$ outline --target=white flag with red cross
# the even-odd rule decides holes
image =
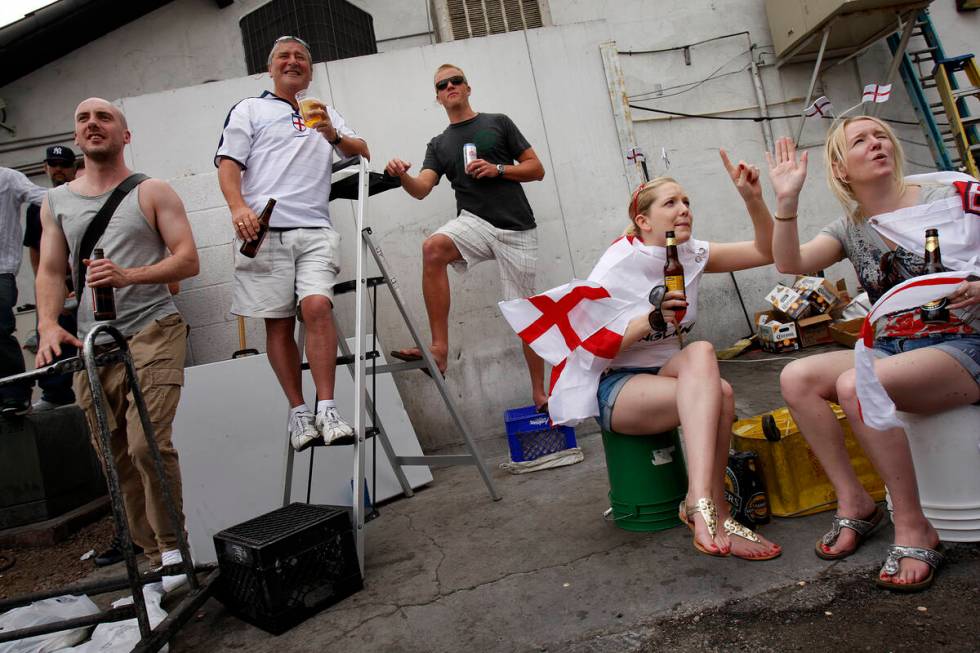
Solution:
[[[600,375],[619,351],[628,321],[626,314],[632,303],[614,298],[600,285],[594,282],[576,280],[532,297],[500,302],[501,311],[510,325],[535,352],[553,366],[549,402],[549,414],[554,424],[572,424],[598,414],[597,390]]]
[[[833,117],[833,107],[829,99],[825,96],[821,96],[814,101],[811,105],[804,110],[804,115],[807,117],[811,117],[819,115],[821,117]]]
[[[892,86],[891,84],[883,84],[872,83],[865,86],[862,97],[862,103],[870,102],[881,103],[888,101]]]
[[[873,306],[862,324],[861,336],[855,345],[856,388],[861,419],[869,427],[880,430],[905,427],[896,412],[896,407],[877,377],[874,365],[875,357],[872,350],[874,339],[874,323],[881,318],[894,313],[908,310],[950,295],[957,286],[971,277],[968,272],[959,271],[925,275],[906,280],[885,293]],[[912,320],[911,328],[916,331],[921,325]],[[912,335],[893,332],[889,332],[893,336]]]

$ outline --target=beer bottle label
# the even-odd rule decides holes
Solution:
[[[935,310],[943,308],[948,304],[948,299],[946,297],[931,301],[925,304],[920,307],[924,310]]]
[[[684,281],[684,277],[679,275],[671,275],[665,277],[664,283],[668,291],[674,291],[685,292]]]
[[[933,252],[939,248],[938,237],[934,236],[931,236],[926,239],[925,251],[929,252]]]
[[[666,240],[666,246],[668,247],[672,246],[676,246],[676,238],[674,237],[667,237]]]

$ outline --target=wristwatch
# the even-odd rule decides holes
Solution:
[[[504,164],[497,164],[496,167],[497,173],[498,171],[498,176],[503,176],[504,174]]]
[[[328,143],[333,146],[337,145],[341,142],[343,137],[341,133],[338,130],[336,133],[336,138],[332,140],[328,140]]]

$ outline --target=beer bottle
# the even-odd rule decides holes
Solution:
[[[116,313],[113,288],[108,286],[92,287],[92,295],[94,310],[94,319],[97,321],[107,321],[116,319]],[[105,258],[104,250],[101,248],[94,248],[92,256],[92,260],[96,260]]]
[[[664,283],[668,292],[673,291],[679,291],[686,296],[684,270],[678,256],[674,231],[666,231],[666,262],[664,268]],[[685,307],[675,310],[678,326],[686,313]]]
[[[271,216],[276,203],[276,199],[270,198],[259,217],[258,236],[253,240],[244,242],[240,249],[240,253],[249,258],[254,258],[263,242],[270,227]]]
[[[926,229],[925,256],[925,265],[923,274],[931,274],[946,271],[942,263],[939,243],[938,230],[934,228]],[[920,318],[923,323],[947,323],[950,318],[947,298],[944,297],[927,303],[920,307]]]

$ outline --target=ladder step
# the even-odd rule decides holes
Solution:
[[[965,127],[980,124],[980,116],[971,116],[967,117],[961,117],[961,124]]]
[[[953,98],[956,99],[978,95],[980,95],[980,88],[974,87],[953,90],[952,95]]]
[[[927,48],[906,53],[910,56],[915,56],[926,53],[930,53],[934,52],[938,49],[934,47],[927,47]]]
[[[341,356],[336,357],[336,363],[338,366],[345,365],[349,365],[354,363],[356,360],[354,353],[349,355]],[[373,350],[365,352],[365,360],[371,360],[379,358],[380,354],[377,350]],[[310,369],[310,366],[308,362],[301,363],[300,369],[305,371]]]
[[[356,280],[342,282],[334,285],[333,290],[334,294],[337,295],[353,292],[356,288]],[[385,283],[385,278],[381,276],[376,277],[371,277],[367,278],[367,287],[374,287]]]

